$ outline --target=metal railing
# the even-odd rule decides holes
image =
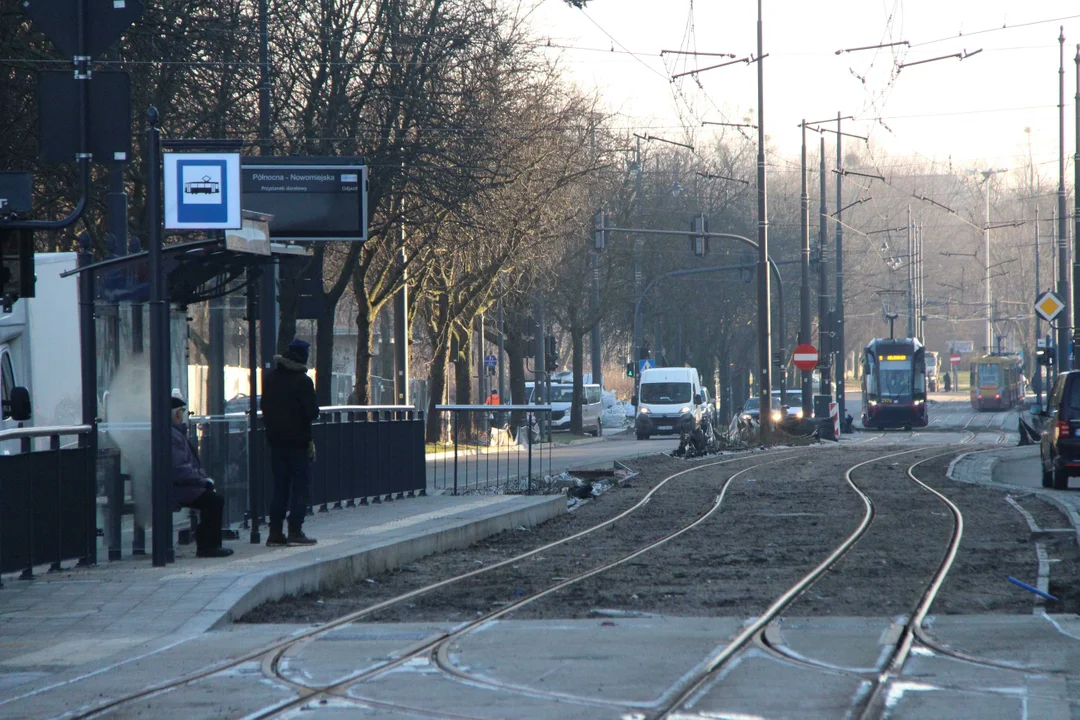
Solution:
[[[350,507],[426,493],[423,436],[423,413],[410,405],[324,406],[311,428],[317,454],[312,469],[309,501],[313,510],[326,511],[330,508]],[[226,500],[225,523],[239,522],[250,518],[252,500],[259,518],[267,513],[273,485],[268,446],[259,411],[254,436],[253,454],[246,452],[249,438],[247,413],[231,413],[220,416],[192,416],[189,420],[189,434],[198,449],[204,468]],[[249,489],[247,464],[254,461],[256,477],[260,478],[252,494]]]
[[[95,428],[89,425],[17,428],[0,432],[0,443],[21,440],[21,453],[0,456],[0,573],[22,570],[21,579],[32,579],[34,566],[50,562],[50,570],[59,570],[63,560],[77,559],[85,564],[96,561],[96,497],[95,462],[88,439]],[[62,436],[78,436],[78,446],[61,447]],[[34,449],[32,441],[36,438],[49,438],[49,449]]]
[[[440,443],[434,448],[428,448],[432,480],[435,489],[451,490],[455,495],[460,492],[494,487],[498,491],[531,493],[539,480],[552,473],[551,442],[542,442],[540,428],[550,426],[551,405],[438,405],[435,410],[439,413]]]

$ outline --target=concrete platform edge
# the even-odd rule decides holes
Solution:
[[[509,512],[494,511],[490,514],[467,523],[432,533],[418,533],[405,539],[390,541],[378,546],[353,552],[347,552],[298,567],[266,572],[252,578],[253,582],[249,588],[241,589],[226,609],[222,608],[215,618],[198,618],[208,625],[202,630],[217,630],[228,626],[259,605],[288,596],[332,588],[352,580],[397,567],[434,553],[462,548],[499,532],[521,526],[528,527],[542,523],[566,512],[566,497],[557,494],[530,506]]]

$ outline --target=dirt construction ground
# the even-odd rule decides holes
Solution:
[[[596,525],[632,507],[668,475],[694,468],[667,483],[646,505],[624,519],[584,537],[392,607],[366,619],[372,622],[458,621],[474,618],[635,550],[691,522],[712,505],[733,473],[719,511],[698,527],[635,559],[516,610],[509,619],[553,619],[643,613],[676,616],[749,616],[761,613],[773,600],[825,558],[862,520],[866,506],[845,480],[846,469],[860,462],[874,461],[853,471],[853,481],[870,496],[876,514],[867,536],[786,611],[791,615],[882,616],[908,613],[943,558],[954,520],[947,505],[909,480],[905,470],[917,460],[927,460],[912,470],[917,477],[950,498],[963,514],[963,538],[955,564],[930,612],[942,614],[1031,614],[1034,596],[1007,581],[1010,576],[1035,585],[1038,567],[1035,543],[1027,522],[1002,491],[949,481],[945,474],[951,460],[969,448],[920,448],[876,446],[807,448],[685,461],[657,454],[629,462],[635,474],[564,515],[536,528],[504,532],[463,550],[431,556],[413,564],[339,588],[265,605],[248,614],[242,622],[301,623],[325,622],[445,578],[488,566]],[[1051,588],[1062,600],[1046,604],[1048,612],[1080,612],[1075,535],[1063,533],[1055,539],[1038,540],[1052,559]],[[1013,497],[1045,528],[1069,527],[1067,517],[1035,495]]]

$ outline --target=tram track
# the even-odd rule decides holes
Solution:
[[[289,638],[179,677],[103,703],[73,715],[78,720],[90,720],[128,704],[152,698],[231,670],[247,663],[258,662],[273,677],[302,692],[307,686],[282,677],[279,672],[279,661],[288,650],[346,625],[368,617],[388,608],[404,603],[440,589],[519,562],[559,546],[585,537],[625,519],[649,505],[656,495],[675,479],[704,469],[768,457],[770,462],[754,464],[736,474],[767,464],[782,462],[796,455],[806,448],[793,448],[746,454],[722,460],[699,464],[669,475],[661,480],[640,500],[631,507],[616,515],[581,531],[529,551],[484,567],[441,580],[346,614],[334,620]],[[257,714],[252,717],[269,717],[281,711],[278,707],[268,715]],[[710,515],[720,506],[716,501],[706,512]],[[577,580],[597,573],[588,573]],[[287,708],[296,705],[294,700]],[[692,524],[700,523],[701,517]],[[509,606],[503,611],[514,609]],[[523,598],[527,601],[535,598]]]
[[[430,711],[349,694],[357,683],[376,678],[416,659],[423,659],[448,678],[501,691],[552,700],[563,700],[597,708],[642,710],[641,718],[673,717],[682,702],[716,674],[723,664],[751,641],[767,647],[764,628],[831,566],[837,564],[865,533],[873,518],[871,501],[864,498],[870,509],[857,530],[821,564],[802,579],[812,578],[804,587],[795,586],[778,598],[759,619],[771,616],[764,624],[755,622],[725,647],[734,649],[726,654],[724,648],[707,659],[708,672],[693,687],[682,686],[662,695],[673,700],[658,708],[542,690],[499,681],[487,681],[454,666],[449,654],[453,642],[527,605],[581,581],[624,564],[684,534],[716,515],[733,480],[747,472],[787,460],[806,448],[745,455],[695,466],[664,477],[644,498],[623,513],[566,538],[469,573],[465,573],[345,615],[325,625],[234,660],[100,706],[78,717],[96,717],[126,703],[156,696],[243,664],[258,661],[265,677],[288,687],[299,696],[280,702],[247,717],[268,718],[289,715],[309,706],[343,703],[347,706],[381,708],[432,717],[469,718],[473,716]],[[708,468],[755,460],[763,460],[728,475],[712,503],[690,522],[668,534],[609,563],[597,566],[443,634],[439,634],[381,665],[336,678],[332,684],[306,684],[283,672],[282,661],[289,653],[342,626],[363,619],[383,609],[453,583],[497,569],[604,528],[647,505],[656,493],[675,479]],[[861,468],[910,453],[933,451],[935,446],[923,446],[897,452],[889,452],[850,466],[844,472],[846,482],[855,488],[852,474]],[[893,658],[910,652],[913,639],[919,639],[925,608],[917,624],[908,623],[900,643],[907,643]],[[912,481],[920,482],[913,472],[920,464],[955,451],[951,450],[921,459],[906,469]],[[885,686],[892,678],[888,669],[902,667],[903,663],[891,659],[879,682]],[[970,431],[964,443],[974,440],[977,434]],[[858,442],[865,443],[878,439],[882,434]]]

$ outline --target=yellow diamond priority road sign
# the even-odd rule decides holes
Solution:
[[[1053,291],[1047,291],[1038,298],[1035,304],[1035,310],[1042,318],[1049,322],[1054,320],[1059,313],[1064,309],[1065,305]]]

